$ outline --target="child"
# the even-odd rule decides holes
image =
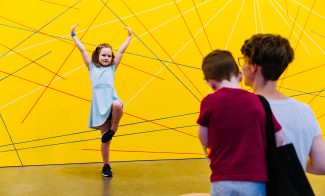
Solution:
[[[230,52],[221,50],[215,50],[209,54],[203,59],[202,68],[205,79],[214,92],[208,95],[202,100],[199,117],[197,122],[199,125],[199,137],[204,149],[209,148],[210,167],[212,171],[211,178],[211,195],[265,195],[265,183],[268,179],[267,177],[265,147],[266,116],[262,104],[257,96],[240,88],[241,74],[235,61]],[[278,145],[282,144],[284,139],[282,134],[281,127],[274,117],[274,121],[276,141]]]
[[[100,130],[102,135],[101,142],[102,140],[101,149],[102,157],[104,164],[102,171],[102,175],[106,177],[112,177],[112,172],[109,163],[109,154],[110,142],[113,136],[118,129],[118,125],[123,113],[122,109],[123,107],[123,103],[119,98],[114,87],[114,80],[115,72],[120,62],[124,52],[129,44],[132,36],[132,30],[129,28],[125,28],[128,32],[128,37],[117,52],[115,57],[110,45],[105,43],[98,45],[92,54],[92,60],[89,56],[83,45],[76,36],[75,29],[78,25],[77,24],[71,27],[71,35],[76,45],[79,50],[86,65],[90,73],[92,89],[92,98],[89,125],[90,128],[95,128]]]

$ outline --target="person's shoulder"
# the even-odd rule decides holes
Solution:
[[[223,88],[223,90],[227,92],[227,93],[239,95],[250,96],[256,96],[255,94],[249,91],[242,88]]]
[[[210,94],[209,94],[204,97],[201,102],[201,104],[209,104],[215,101],[216,99],[216,97],[215,92]]]
[[[253,93],[241,88],[223,88],[213,94],[213,98],[211,99],[230,102],[233,101],[238,101],[243,100],[247,101],[251,100],[256,101],[258,100],[257,96]]]
[[[112,63],[109,67],[111,70],[115,72],[116,70],[116,64]]]
[[[299,109],[307,110],[311,111],[311,110],[310,106],[306,103],[300,101],[292,98],[290,98],[289,97],[288,102],[290,102],[295,105],[297,105],[295,106],[301,108]]]
[[[256,99],[257,101],[258,97],[258,96],[252,92],[249,91],[241,88],[235,90],[238,90],[234,93],[236,93],[236,95],[241,96],[247,98]]]
[[[313,114],[313,110],[311,108],[308,104],[290,97],[288,99],[282,100],[277,100],[279,101],[273,100],[269,101],[271,105],[277,106],[279,107],[295,109],[295,110],[299,111],[304,114]]]
[[[252,92],[242,89],[242,94],[245,94],[243,95],[251,97],[257,99],[258,99],[258,95]]]
[[[214,98],[211,97],[213,97],[212,94],[209,94],[204,97],[203,98],[201,102],[206,102]]]
[[[94,62],[92,60],[89,65],[89,69],[88,67],[89,71],[95,68],[96,68],[96,66]]]

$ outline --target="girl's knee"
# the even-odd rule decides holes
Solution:
[[[123,106],[121,102],[117,101],[114,101],[112,105],[114,109],[113,110],[115,109],[120,110],[122,110]]]

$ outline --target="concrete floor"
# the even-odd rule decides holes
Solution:
[[[111,164],[114,174],[114,178],[106,178],[101,176],[101,164],[96,163],[86,164],[62,165],[41,166],[19,167],[0,168],[0,196],[15,195],[47,195],[45,196],[58,195],[62,196],[67,195],[106,195],[117,196],[121,195],[126,196],[145,196],[149,195],[156,196],[171,196],[195,193],[206,193],[200,195],[208,195],[209,189],[209,168],[205,159],[189,159],[185,160],[142,161],[132,162],[117,162]],[[325,195],[325,176],[316,176],[308,175],[316,195]]]

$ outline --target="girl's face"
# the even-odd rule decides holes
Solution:
[[[100,51],[98,61],[99,59],[99,63],[103,66],[107,66],[111,64],[112,62],[112,57],[113,57],[111,48],[102,48]]]

